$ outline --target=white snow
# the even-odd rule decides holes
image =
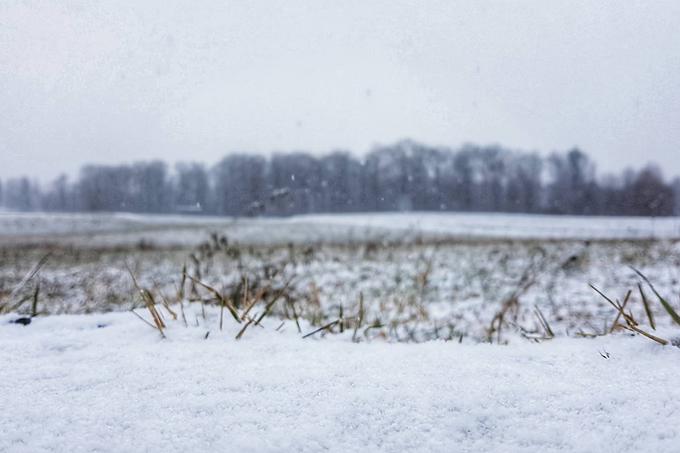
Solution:
[[[105,214],[0,213],[0,244],[35,243],[45,242],[65,244],[106,246],[135,244],[143,242],[164,246],[192,246],[201,243],[211,231],[226,234],[230,239],[246,244],[274,244],[322,242],[347,243],[374,241],[473,239],[497,238],[506,239],[680,239],[680,218],[587,217],[514,214],[409,212],[411,213],[381,213],[304,215],[285,218],[237,218],[167,215]]]
[[[639,282],[629,263],[651,276],[662,294],[677,295],[680,219],[611,218],[429,213],[333,215],[248,219],[112,214],[6,214],[0,214],[0,243],[5,259],[0,268],[0,287],[11,288],[53,244],[62,245],[42,270],[39,315],[27,327],[11,323],[19,314],[0,315],[0,452],[103,452],[116,451],[211,452],[348,451],[393,452],[673,452],[680,446],[680,385],[680,349],[620,333],[592,339],[574,337],[577,327],[593,333],[612,321],[613,310],[586,286],[591,282],[618,298]],[[291,288],[301,297],[318,287],[318,303],[332,314],[340,303],[348,313],[356,313],[359,293],[365,295],[367,314],[379,307],[382,313],[398,313],[401,301],[415,294],[426,303],[426,316],[415,323],[427,329],[433,321],[449,321],[466,334],[462,342],[432,341],[418,344],[385,342],[380,335],[364,335],[357,345],[348,333],[302,339],[293,322],[286,321],[278,332],[278,316],[266,317],[263,328],[251,327],[239,342],[234,339],[240,327],[225,318],[225,330],[219,331],[217,309],[208,307],[205,320],[196,304],[187,307],[190,326],[170,320],[166,339],[128,312],[45,316],[41,313],[80,312],[129,308],[133,291],[126,269],[128,260],[138,264],[140,282],[162,284],[171,293],[189,249],[136,251],[140,240],[162,246],[191,246],[205,241],[212,230],[243,244],[336,243],[318,247],[283,267],[281,278],[299,277]],[[509,345],[478,344],[492,317],[533,259],[538,245],[548,259],[522,300],[529,317],[520,314],[517,324],[533,323],[532,306],[540,306],[558,337],[535,345],[508,328]],[[388,246],[374,250],[368,245],[345,247],[361,241],[464,239],[540,239],[534,242],[472,241]],[[204,276],[220,288],[239,277],[240,259],[214,262]],[[288,247],[249,252],[243,248],[243,262],[256,270],[262,262],[289,263]],[[679,331],[656,303],[659,336],[678,343]],[[583,243],[583,239],[647,239],[665,239],[648,243],[632,241]],[[642,305],[634,293],[628,308],[643,321]],[[429,262],[431,266],[427,288],[415,285]],[[120,250],[88,250],[88,246],[134,245]]]
[[[217,328],[216,313],[210,311],[208,321],[198,318],[201,327],[187,327],[172,321],[165,340],[129,313],[38,317],[27,327],[8,323],[16,316],[0,316],[0,452],[156,451],[171,452],[207,451],[238,452],[298,451],[549,452],[676,452],[680,441],[680,385],[680,350],[621,335],[594,339],[561,339],[539,344],[519,343],[508,346],[432,342],[421,344],[352,343],[342,338],[302,340],[290,323],[277,333],[275,319],[269,319],[265,329],[250,329],[240,342],[233,339],[238,326],[229,323],[221,333]]]
[[[450,213],[411,212],[401,213],[344,214],[340,215],[306,215],[289,218],[291,223],[305,224],[340,225],[370,228],[397,229],[426,237],[432,235],[444,235],[448,237],[550,239],[638,239],[645,238],[668,239],[680,237],[680,218],[674,217],[659,218],[631,217],[571,216],[489,213]]]

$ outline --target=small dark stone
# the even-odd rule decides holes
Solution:
[[[30,324],[31,322],[31,318],[29,317],[22,317],[15,320],[11,321],[11,323],[20,324],[25,326]]]
[[[97,328],[104,328],[108,326],[107,324],[97,324]]]

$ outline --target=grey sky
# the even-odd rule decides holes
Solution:
[[[317,152],[340,148],[362,152],[374,145],[407,137],[433,144],[500,143],[510,147],[548,151],[577,145],[593,155],[602,171],[656,160],[668,174],[680,172],[680,1],[427,1],[128,1],[35,2],[6,0],[0,3],[0,177],[29,173],[46,179],[62,171],[73,172],[84,162],[117,162],[157,158],[214,162],[227,152],[305,149]]]

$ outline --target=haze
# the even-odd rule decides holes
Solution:
[[[232,151],[264,152],[299,149],[321,152],[342,148],[362,153],[374,145],[408,137],[431,144],[456,146],[466,142],[493,144],[545,152],[579,146],[595,158],[601,171],[617,171],[628,165],[640,166],[651,160],[658,162],[668,176],[680,173],[680,83],[679,2],[590,1],[440,2],[367,1],[203,2],[157,1],[2,2],[0,15],[0,177],[28,174],[44,179],[76,171],[83,162],[111,163],[161,158],[168,161],[195,160],[211,163]]]

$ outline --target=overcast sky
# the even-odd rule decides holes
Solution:
[[[164,0],[45,2],[3,0],[0,4],[0,178],[26,173],[46,179],[62,171],[73,173],[84,162],[110,163],[149,159],[216,161],[227,152],[303,149],[318,152],[341,148],[363,153],[373,145],[410,137],[430,144],[499,143],[509,147],[541,151],[562,150],[577,145],[595,157],[601,171],[657,161],[668,174],[680,172],[680,1],[411,1],[174,1]]]

